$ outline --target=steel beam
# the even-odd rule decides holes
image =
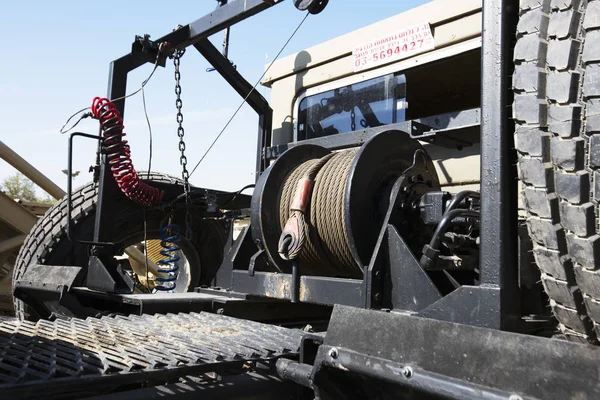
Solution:
[[[511,39],[515,30],[515,2],[510,0],[484,0],[483,7],[482,69],[481,74],[482,83],[481,106],[481,211],[480,280],[482,285],[492,285],[500,287],[501,291],[500,301],[502,309],[501,314],[503,320],[507,317],[519,297],[512,291],[511,282],[517,282],[517,233],[515,228],[517,221],[517,189],[516,172],[514,168],[514,144],[511,126],[509,119],[511,99],[509,93],[509,76],[512,64],[511,49]],[[504,328],[504,321],[499,322],[499,327]]]
[[[56,199],[61,199],[67,194],[58,186],[14,151],[7,145],[0,141],[0,157],[19,171],[41,188]]]
[[[223,56],[207,38],[206,38],[194,44],[194,46],[198,51],[232,87],[242,98],[246,99],[247,103],[259,114],[264,114],[271,108],[268,102],[233,66],[229,60]]]
[[[27,235],[23,234],[20,235],[4,240],[0,242],[0,254],[18,247],[22,245]]]
[[[271,1],[259,0],[235,0],[229,2],[203,17],[189,24],[190,34],[190,42],[207,37],[256,14],[274,5],[282,2],[284,0],[275,0]]]
[[[16,231],[23,233],[28,233],[35,224],[38,219],[35,215],[22,206],[20,205],[11,198],[2,192],[0,192],[0,211],[1,209],[0,219]]]

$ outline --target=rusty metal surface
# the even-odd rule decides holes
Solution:
[[[294,355],[298,350],[303,332],[209,313],[191,313],[187,314],[124,316],[50,321],[20,322],[14,319],[0,319],[0,391],[5,395],[36,398],[77,393],[88,390],[104,390],[120,381],[129,383],[144,382],[156,374],[161,379],[193,373],[219,370],[219,366],[242,367],[252,361],[268,361],[283,355]]]

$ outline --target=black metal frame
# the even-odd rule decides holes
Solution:
[[[383,227],[373,260],[379,263],[385,258],[384,274],[401,268],[407,281],[413,279],[419,283],[422,291],[414,294],[422,295],[427,307],[419,309],[407,302],[399,301],[400,309],[416,312],[426,317],[504,330],[518,330],[521,304],[518,284],[516,182],[512,177],[517,176],[511,169],[515,163],[513,139],[509,127],[509,114],[505,105],[510,103],[508,80],[510,69],[512,34],[516,25],[516,9],[509,7],[510,0],[486,1],[483,14],[482,78],[481,109],[462,111],[462,117],[446,129],[431,129],[430,123],[436,117],[426,118],[421,121],[407,121],[375,128],[312,139],[264,149],[266,158],[274,159],[290,148],[302,144],[312,144],[335,150],[359,145],[380,132],[395,129],[404,131],[421,140],[441,136],[449,131],[464,132],[480,124],[481,149],[481,192],[486,194],[481,199],[481,227],[480,284],[476,286],[462,286],[446,296],[440,298],[434,287],[431,291],[426,290],[432,283],[427,279],[421,279],[423,272],[420,268],[411,268],[412,255],[393,227]],[[305,276],[280,273],[254,272],[253,265],[266,255],[260,251],[252,257],[249,268],[233,269],[232,286],[233,290],[295,301],[297,300],[325,304],[343,304],[357,307],[372,308],[388,307],[381,304],[380,283],[369,274],[374,265],[367,268],[363,280]],[[454,140],[450,139],[450,146],[462,145]],[[402,286],[401,290],[410,289],[411,285]]]
[[[497,58],[509,60],[510,24],[514,24],[514,13],[506,6],[510,0],[486,3],[484,10],[484,29],[482,67],[482,87],[498,89],[482,91],[481,109],[466,110],[451,116],[436,116],[338,135],[306,140],[301,144],[315,144],[333,150],[354,146],[385,130],[398,129],[409,133],[420,140],[433,140],[440,145],[461,147],[473,143],[460,137],[481,125],[481,191],[487,194],[482,198],[481,285],[461,287],[446,297],[439,298],[439,294],[427,295],[428,307],[416,310],[429,317],[489,327],[508,329],[508,323],[519,309],[516,259],[508,259],[516,247],[516,233],[512,236],[512,225],[516,226],[516,186],[506,177],[510,175],[512,139],[508,132],[508,118],[505,106],[508,94],[506,63],[496,63]],[[268,103],[219,51],[207,40],[208,36],[269,7],[267,2],[256,0],[244,2],[238,0],[223,5],[210,14],[153,42],[144,37],[142,47],[137,39],[133,44],[131,53],[112,62],[110,68],[108,98],[119,98],[125,95],[128,72],[148,62],[157,61],[159,65],[166,65],[166,57],[157,57],[158,43],[167,43],[170,48],[184,48],[192,45],[217,70],[259,115],[256,174],[257,178],[266,169],[267,163],[298,143],[271,147],[272,110]],[[296,301],[329,304],[339,303],[369,308],[380,308],[385,302],[380,290],[375,285],[382,284],[366,272],[362,280],[254,272],[254,265],[263,256],[259,253],[250,258],[250,265],[241,269],[226,265],[220,276],[230,273],[227,284],[236,291]],[[114,200],[120,196],[105,159],[102,155],[100,167],[98,201],[91,264],[101,271],[103,264],[108,265],[115,251],[115,246],[98,246],[109,241],[106,226],[111,220],[115,205]],[[408,260],[393,267],[412,271],[415,280],[424,284],[428,281],[419,278],[424,272],[419,268],[409,268],[412,258],[401,237],[392,227],[383,226],[375,253],[383,255],[374,258],[376,264],[386,259],[388,271],[394,259]],[[466,312],[448,312],[458,309],[465,310],[485,305],[485,314],[468,316]],[[435,126],[435,120],[449,120],[448,126]],[[114,102],[123,114],[125,99]],[[232,257],[238,253],[234,245]]]
[[[270,7],[270,4],[261,0],[241,1],[237,0],[227,4],[208,15],[178,29],[173,32],[158,39],[154,43],[167,42],[172,48],[183,48],[193,45],[209,62],[232,86],[240,95],[247,99],[248,104],[258,113],[261,118],[270,121],[271,109],[268,103],[258,91],[252,91],[252,86],[234,69],[230,63],[212,44],[207,38],[211,35],[221,30]],[[110,64],[108,89],[107,97],[111,99],[121,98],[126,95],[127,74],[148,62],[154,62],[156,57],[149,48],[148,52],[136,50],[137,42],[135,42],[131,53],[114,61]],[[111,196],[104,196],[102,189],[99,194],[97,219],[96,221],[95,240],[100,240],[103,235],[103,226],[101,222],[106,208],[110,208],[111,198],[118,196],[118,192],[111,192]],[[104,157],[101,163],[100,180],[99,187],[115,186]],[[259,141],[269,141],[270,135],[270,123],[265,123],[262,127]],[[118,110],[123,116],[125,105],[125,99],[115,101]],[[161,59],[159,65],[164,66],[165,60]]]
[[[161,66],[166,65],[166,55],[158,55],[158,44],[167,43],[168,48],[179,49],[194,46],[207,60],[249,104],[257,113],[259,117],[258,150],[256,168],[258,177],[265,165],[262,149],[265,143],[270,143],[271,133],[272,110],[268,103],[260,93],[253,89],[252,85],[239,74],[226,57],[219,52],[208,39],[209,36],[279,3],[260,0],[235,0],[221,6],[211,13],[152,42],[146,36],[133,43],[131,53],[112,62],[110,66],[107,99],[120,99],[114,101],[119,112],[124,115],[127,84],[127,73],[147,63],[156,63]],[[112,259],[118,250],[117,246],[105,245],[111,242],[109,227],[114,219],[116,200],[122,195],[111,173],[107,158],[99,144],[100,162],[98,176],[98,198],[90,261],[101,274],[115,276],[116,267]],[[127,285],[120,285],[120,291],[127,291]]]

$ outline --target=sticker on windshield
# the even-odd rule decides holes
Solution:
[[[352,56],[353,54],[354,72],[406,58],[426,51],[434,49],[434,39],[428,22],[420,24],[401,29],[396,32],[389,34],[353,48]]]

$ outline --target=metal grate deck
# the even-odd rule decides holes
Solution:
[[[50,321],[26,322],[0,320],[0,393],[17,397],[72,397],[77,394],[108,391],[121,385],[154,380],[161,380],[240,366],[250,361],[268,361],[284,354],[294,354],[298,351],[303,332],[209,313],[190,313],[162,315],[125,316]]]

